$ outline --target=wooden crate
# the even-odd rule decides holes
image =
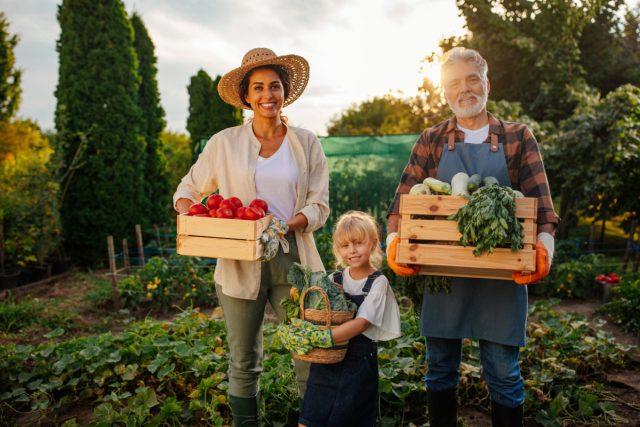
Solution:
[[[524,226],[524,249],[514,252],[509,248],[497,248],[490,254],[483,254],[478,257],[473,255],[474,246],[463,247],[459,242],[461,235],[457,227],[457,222],[446,218],[468,202],[465,198],[458,196],[434,195],[401,195],[400,210],[401,218],[399,228],[400,245],[398,245],[397,262],[405,264],[417,264],[421,266],[420,274],[442,276],[485,278],[504,280],[511,280],[512,271],[535,272],[535,258],[537,198],[516,198],[516,216]],[[428,219],[418,219],[417,215],[428,216]]]
[[[177,217],[177,235],[176,252],[182,255],[252,261],[259,259],[263,252],[263,246],[259,239],[271,220],[272,215],[268,215],[256,221],[233,219],[226,219],[190,216],[184,214]]]

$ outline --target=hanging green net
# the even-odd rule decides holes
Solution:
[[[386,211],[392,200],[403,170],[409,158],[413,146],[418,139],[419,134],[408,134],[404,135],[370,136],[321,137],[320,141],[328,159],[330,174],[330,203],[331,213],[325,228],[330,229],[341,214],[354,209],[368,212],[382,223],[386,223]]]

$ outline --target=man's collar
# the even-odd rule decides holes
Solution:
[[[499,120],[489,112],[487,110],[487,114],[489,126],[489,132],[496,134],[503,134],[504,132],[503,126]],[[445,133],[448,133],[456,130],[457,126],[457,117],[453,116],[449,121]]]

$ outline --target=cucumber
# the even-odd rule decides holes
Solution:
[[[468,198],[470,197],[467,187],[468,187],[469,176],[464,172],[459,172],[452,177],[451,184],[451,194],[461,196]]]
[[[483,181],[484,186],[499,185],[499,183],[497,179],[495,177],[491,176],[487,176],[483,178],[482,183]]]
[[[451,194],[451,185],[447,183],[438,180],[434,178],[428,177],[422,183],[427,186],[431,191],[442,194]]]
[[[482,179],[481,175],[477,174],[473,174],[469,179],[467,187],[468,193],[472,193],[478,189],[482,184]]]

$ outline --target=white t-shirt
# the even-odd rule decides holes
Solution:
[[[481,128],[473,130],[467,129],[463,127],[458,124],[457,127],[459,130],[463,131],[465,136],[464,141],[465,143],[478,144],[483,143],[487,138],[489,134],[489,124]]]
[[[368,294],[359,308],[355,318],[364,318],[372,324],[362,333],[368,338],[375,341],[387,341],[401,336],[399,308],[392,290],[387,279],[384,275],[380,275],[374,281]],[[354,295],[363,295],[362,290],[366,282],[367,277],[358,280],[352,279],[349,273],[349,268],[345,268],[343,272],[343,286],[344,292]]]
[[[285,136],[284,140],[278,150],[268,158],[258,156],[255,175],[255,185],[257,198],[265,200],[269,206],[269,210],[279,218],[286,221],[293,217],[295,206],[298,171],[289,144],[288,137]]]

